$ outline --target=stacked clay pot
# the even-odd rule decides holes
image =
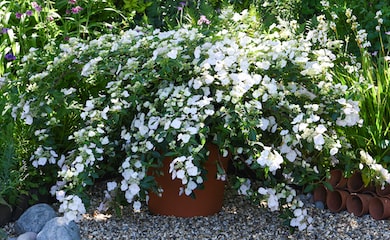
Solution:
[[[335,212],[346,210],[356,216],[362,216],[369,213],[376,220],[386,219],[390,217],[390,186],[386,186],[385,188],[377,187],[371,184],[365,187],[360,171],[356,171],[348,178],[344,178],[343,171],[336,169],[331,171],[331,175],[327,182],[333,187],[333,191],[328,190],[324,185],[320,185],[314,190],[313,195],[314,202],[321,201],[327,206],[330,211]]]

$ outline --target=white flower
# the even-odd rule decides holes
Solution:
[[[197,176],[198,174],[198,168],[191,163],[190,162],[186,162],[186,169],[189,176]]]
[[[117,183],[115,182],[107,182],[107,190],[110,191],[111,191],[117,188]]]
[[[148,128],[152,130],[156,130],[160,122],[161,117],[160,119],[160,117],[155,117],[153,116],[149,119],[148,124]]]
[[[44,166],[45,164],[46,166],[47,158],[45,157],[40,157],[38,160],[38,165]]]
[[[184,134],[180,133],[178,136],[178,140],[182,140],[184,144],[185,143],[188,143],[191,137],[189,134]]]
[[[81,75],[87,77],[91,74],[92,74],[93,70],[93,69],[98,63],[99,62],[104,59],[100,56],[99,57],[92,59],[86,64],[84,66],[82,70]]]
[[[84,168],[84,164],[78,163],[75,165],[76,170],[75,174],[76,172],[76,176],[77,175],[83,172]]]
[[[107,136],[106,136],[102,138],[101,137],[100,141],[102,145],[107,145],[109,142],[109,140]]]
[[[129,188],[128,188],[131,193],[131,194],[135,195],[139,193],[140,189],[141,188],[137,185],[139,184],[134,183],[130,185]]]
[[[318,134],[314,136],[313,139],[315,145],[319,147],[323,145],[324,145],[325,141],[323,136],[322,134]]]
[[[238,191],[239,194],[246,195],[248,194],[248,190],[250,190],[251,184],[250,180],[248,179],[243,183],[242,183]]]
[[[274,174],[276,173],[275,171],[280,168],[282,163],[283,163],[283,157],[277,152],[274,150],[272,153],[270,147],[264,147],[264,149],[261,153],[261,156],[257,159],[257,163],[261,165],[262,166],[268,166],[270,171]]]
[[[65,191],[61,190],[60,191],[56,191],[55,193],[56,195],[56,199],[61,202],[62,202],[65,197],[65,193],[66,195]]]
[[[338,153],[338,148],[331,148],[330,151],[330,155],[334,156],[335,155]]]
[[[185,171],[183,170],[178,170],[176,173],[176,177],[180,179],[184,179],[185,177]]]
[[[316,132],[320,134],[321,134],[327,131],[326,127],[322,124],[318,125],[316,128]]]
[[[175,118],[171,123],[170,125],[174,128],[176,129],[180,129],[182,123],[180,119],[179,118]]]
[[[200,46],[197,46],[194,51],[194,55],[195,59],[199,59],[200,58],[201,48]]]
[[[76,90],[75,88],[71,88],[67,89],[63,88],[65,89],[61,89],[61,92],[65,95],[69,95],[77,91]]]
[[[141,202],[139,201],[134,201],[133,206],[134,211],[138,212],[139,210],[140,212],[141,206]]]
[[[279,209],[279,203],[278,199],[276,195],[270,194],[267,202],[268,206],[268,208],[272,211],[278,211]]]
[[[364,163],[368,165],[371,165],[375,163],[375,161],[371,156],[370,154],[362,150],[361,149],[360,154],[362,163]]]
[[[149,141],[147,141],[145,145],[148,150],[152,150],[154,147],[154,145]]]
[[[193,181],[189,181],[185,190],[185,193],[187,196],[191,194],[193,190],[195,190],[197,188],[197,184]]]
[[[172,59],[176,59],[177,58],[178,50],[176,49],[172,49],[171,51],[167,53],[167,56]]]
[[[267,119],[263,118],[261,118],[261,123],[259,127],[264,131],[267,129],[270,123],[271,122]]]
[[[268,193],[267,189],[266,189],[262,187],[261,186],[258,190],[258,193],[262,195],[266,195]]]

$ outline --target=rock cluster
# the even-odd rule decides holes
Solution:
[[[64,217],[58,217],[55,210],[49,205],[44,203],[34,205],[25,211],[15,223],[15,230],[18,235],[18,238],[9,238],[9,240],[51,240],[55,239],[70,240],[81,240],[79,227],[74,221],[68,222]]]

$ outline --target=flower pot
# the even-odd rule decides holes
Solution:
[[[390,185],[386,185],[382,190],[382,187],[381,186],[377,186],[376,189],[376,193],[377,195],[382,197],[385,196],[390,196]]]
[[[330,177],[328,180],[329,183],[335,188],[340,189],[344,189],[347,185],[347,180],[343,175],[343,171],[339,169],[335,169],[330,171]]]
[[[362,176],[360,171],[355,171],[352,176],[348,178],[347,187],[349,192],[353,193],[366,192],[372,192],[376,190],[374,189],[372,185],[366,186],[365,185],[363,181]]]
[[[6,224],[11,221],[12,217],[12,207],[8,205],[4,204],[0,204],[0,227],[4,226]]]
[[[327,191],[327,190],[323,184],[321,184],[314,190],[313,195],[313,201],[316,202],[320,201],[325,204],[326,203]]]
[[[346,205],[348,212],[352,213],[356,216],[362,216],[368,213],[369,211],[369,201],[374,197],[370,194],[368,193],[362,194],[350,194],[348,198],[347,199]]]
[[[198,189],[194,190],[195,198],[193,198],[184,194],[179,195],[179,191],[182,186],[181,180],[177,179],[172,180],[171,175],[169,172],[169,163],[171,162],[171,158],[164,159],[164,165],[162,170],[164,175],[155,177],[158,184],[163,190],[162,196],[158,196],[157,194],[150,192],[149,197],[148,206],[151,213],[162,215],[181,217],[208,216],[219,212],[222,208],[224,194],[225,182],[216,179],[217,169],[217,162],[221,163],[225,170],[227,170],[228,158],[224,158],[220,155],[218,147],[213,144],[208,144],[207,146],[210,153],[204,167],[207,171],[206,179],[204,183],[204,189]]]
[[[326,203],[329,210],[333,212],[338,212],[342,211],[346,209],[346,204],[349,194],[347,191],[335,189],[334,191],[329,191],[327,192],[327,196]]]
[[[385,197],[374,197],[370,200],[369,205],[369,212],[372,217],[377,220],[381,220],[386,219],[390,217],[390,199]]]

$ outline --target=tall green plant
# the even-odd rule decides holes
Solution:
[[[359,102],[360,114],[363,121],[360,127],[354,127],[344,131],[346,137],[350,140],[352,147],[356,149],[356,152],[360,152],[362,160],[358,167],[364,172],[364,181],[367,183],[373,180],[379,180],[377,171],[371,167],[374,164],[381,164],[385,169],[390,170],[390,70],[389,65],[390,57],[383,46],[383,43],[380,39],[382,51],[377,58],[368,53],[367,49],[362,46],[365,44],[359,44],[359,40],[363,39],[358,36],[357,41],[361,51],[360,56],[353,66],[347,64],[345,68],[339,69],[335,72],[335,80],[350,87],[351,93]],[[355,67],[360,65],[360,68]]]
[[[14,157],[14,151],[15,151],[12,133],[13,132],[13,128],[12,124],[8,124],[5,128],[3,133],[0,137],[0,174],[0,204],[4,204],[9,206],[11,209],[13,204],[14,205],[19,194],[19,188],[22,176],[23,170],[18,168],[18,164]]]

